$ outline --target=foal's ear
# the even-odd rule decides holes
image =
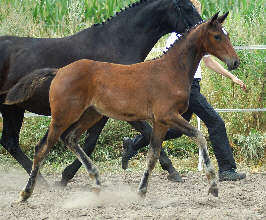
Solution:
[[[212,24],[216,21],[218,17],[219,11],[211,18],[210,24]]]
[[[223,15],[217,18],[218,22],[222,24],[228,15],[229,13],[229,11],[227,12]]]

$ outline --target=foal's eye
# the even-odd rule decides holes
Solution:
[[[221,40],[221,36],[219,35],[214,35],[214,38],[217,40]]]

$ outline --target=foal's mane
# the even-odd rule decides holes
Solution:
[[[164,51],[165,55],[169,50],[170,49],[176,44],[181,44],[179,43],[186,39],[189,33],[194,30],[200,25],[204,23],[206,23],[206,21],[203,21],[199,23],[188,29],[185,29],[187,30],[183,33],[182,33],[180,37],[176,39],[174,43],[173,42],[165,53]]]
[[[200,25],[204,23],[206,23],[206,21],[203,21],[198,23],[192,27],[185,30],[186,31],[182,33],[181,36],[180,36],[170,45],[171,46],[167,48],[166,47],[167,51],[163,51],[163,52],[164,53],[159,56],[152,59],[153,60],[159,59],[160,58],[168,53],[171,48],[173,48],[174,45],[179,44],[185,40],[190,32],[195,29]]]
[[[171,44],[169,48],[167,48],[167,51],[163,51],[164,54],[167,54],[170,49],[175,45],[180,43],[181,42],[185,39],[186,39],[186,38],[190,32],[197,28],[198,26],[204,23],[210,22],[208,21],[202,21],[198,23],[192,27],[188,29],[186,29],[184,33],[182,33],[180,37],[176,39],[174,43]],[[218,24],[218,23],[216,20],[213,24],[213,25],[217,26]]]

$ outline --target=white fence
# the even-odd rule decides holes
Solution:
[[[266,45],[249,45],[247,46],[234,46],[234,49],[237,50],[264,50],[266,49]],[[164,50],[166,48],[153,48],[151,52],[151,53],[154,52],[159,52]]]

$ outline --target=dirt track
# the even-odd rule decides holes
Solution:
[[[0,173],[0,219],[91,219],[201,219],[266,219],[266,174],[248,174],[247,179],[236,182],[227,182],[219,183],[219,197],[215,198],[207,194],[208,185],[206,183],[206,177],[199,173],[190,172],[184,177],[186,181],[182,184],[169,182],[166,178],[166,174],[157,172],[152,177],[150,181],[149,190],[145,199],[140,198],[135,194],[142,173],[123,172],[119,174],[102,174],[103,189],[101,193],[98,197],[89,191],[91,182],[88,178],[86,174],[80,174],[64,189],[60,189],[53,186],[55,180],[60,180],[60,175],[46,177],[52,186],[50,189],[45,189],[37,185],[33,195],[27,203],[12,203],[18,199],[19,192],[25,185],[28,177],[23,171],[10,171],[7,173]]]

